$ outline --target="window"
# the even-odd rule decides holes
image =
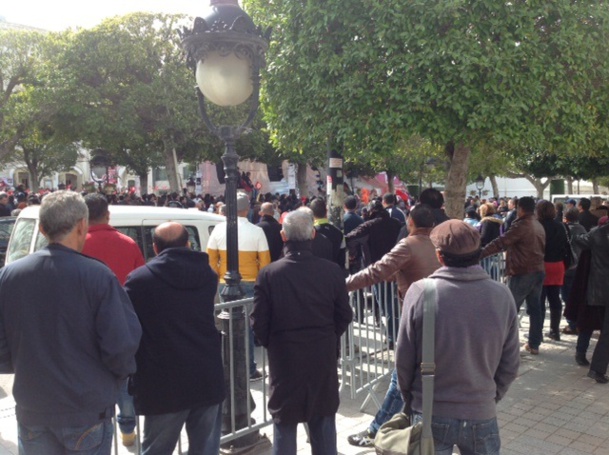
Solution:
[[[36,220],[24,218],[17,221],[15,225],[14,230],[7,254],[7,263],[10,263],[28,255],[36,225]]]

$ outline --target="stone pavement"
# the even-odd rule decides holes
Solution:
[[[586,377],[587,368],[578,367],[574,361],[575,336],[564,335],[561,342],[550,341],[541,345],[541,352],[538,357],[523,353],[519,376],[498,408],[503,455],[609,455],[609,385],[601,385]],[[349,393],[345,390],[337,417],[339,455],[374,454],[374,450],[350,446],[346,440],[347,436],[365,429],[376,410],[372,401],[363,412],[359,412],[364,396],[354,400],[349,399]],[[0,455],[17,454],[16,424],[14,414],[14,402],[11,395],[12,375],[0,376]],[[303,426],[299,426],[299,454],[310,454]],[[272,440],[272,427],[261,430]],[[123,455],[136,452],[120,447],[119,454]],[[384,394],[385,387],[379,387],[379,398]],[[589,351],[590,358],[595,343],[594,339]],[[265,451],[262,455],[270,455],[271,451]],[[521,336],[522,343],[527,341]]]

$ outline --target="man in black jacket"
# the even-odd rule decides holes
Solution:
[[[336,367],[339,341],[352,319],[352,315],[342,269],[332,262],[315,257],[311,251],[311,240],[314,234],[313,221],[308,213],[296,209],[284,219],[282,235],[286,242],[285,257],[269,265],[260,271],[254,291],[254,305],[250,319],[252,330],[262,346],[267,347],[270,373],[270,393],[268,407],[274,422],[274,455],[296,455],[296,429],[299,422],[308,422],[313,454],[337,455],[335,417],[339,404],[338,376]]]
[[[214,298],[219,279],[210,266],[207,253],[190,250],[187,230],[177,222],[167,222],[158,226],[154,232],[153,247],[157,256],[145,265],[137,269],[128,277],[125,287],[144,330],[140,347],[136,354],[137,371],[132,380],[135,409],[139,415],[145,415],[143,453],[149,455],[173,453],[182,428],[185,423],[189,441],[189,454],[215,454],[219,452],[221,428],[221,405],[225,396],[220,335],[214,324]]]
[[[283,242],[280,232],[281,230],[281,226],[278,221],[274,218],[274,211],[273,204],[269,202],[266,202],[261,205],[259,214],[261,218],[257,225],[262,228],[266,236],[272,263],[277,260],[282,256]]]

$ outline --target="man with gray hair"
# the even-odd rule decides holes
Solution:
[[[335,417],[339,404],[338,378],[336,365],[340,338],[352,320],[352,315],[342,269],[335,263],[314,256],[311,250],[311,242],[315,232],[311,215],[299,209],[288,214],[283,223],[281,234],[285,244],[285,256],[260,271],[254,290],[254,305],[250,320],[255,336],[268,351],[270,378],[270,393],[268,407],[274,422],[274,455],[295,455],[297,451],[296,440],[297,423],[304,422],[308,424],[313,453],[337,455]]]
[[[19,453],[57,455],[78,450],[82,455],[110,455],[113,430],[111,420],[121,382],[135,371],[135,355],[141,336],[141,328],[130,301],[114,274],[102,263],[81,254],[88,230],[88,209],[81,195],[68,191],[58,191],[45,197],[40,208],[40,230],[50,243],[47,247],[7,266],[0,272],[0,373],[15,373],[13,392],[15,398],[19,440]]]

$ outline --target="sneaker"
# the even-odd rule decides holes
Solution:
[[[258,370],[257,370],[252,374],[250,376],[250,381],[257,381],[263,379],[264,375]]]
[[[136,436],[134,432],[130,432],[132,433],[121,433],[121,435],[122,445],[126,447],[130,447],[134,445],[135,444]]]
[[[350,445],[361,447],[373,447],[374,443],[375,434],[368,429],[356,434],[348,436],[347,440]]]

